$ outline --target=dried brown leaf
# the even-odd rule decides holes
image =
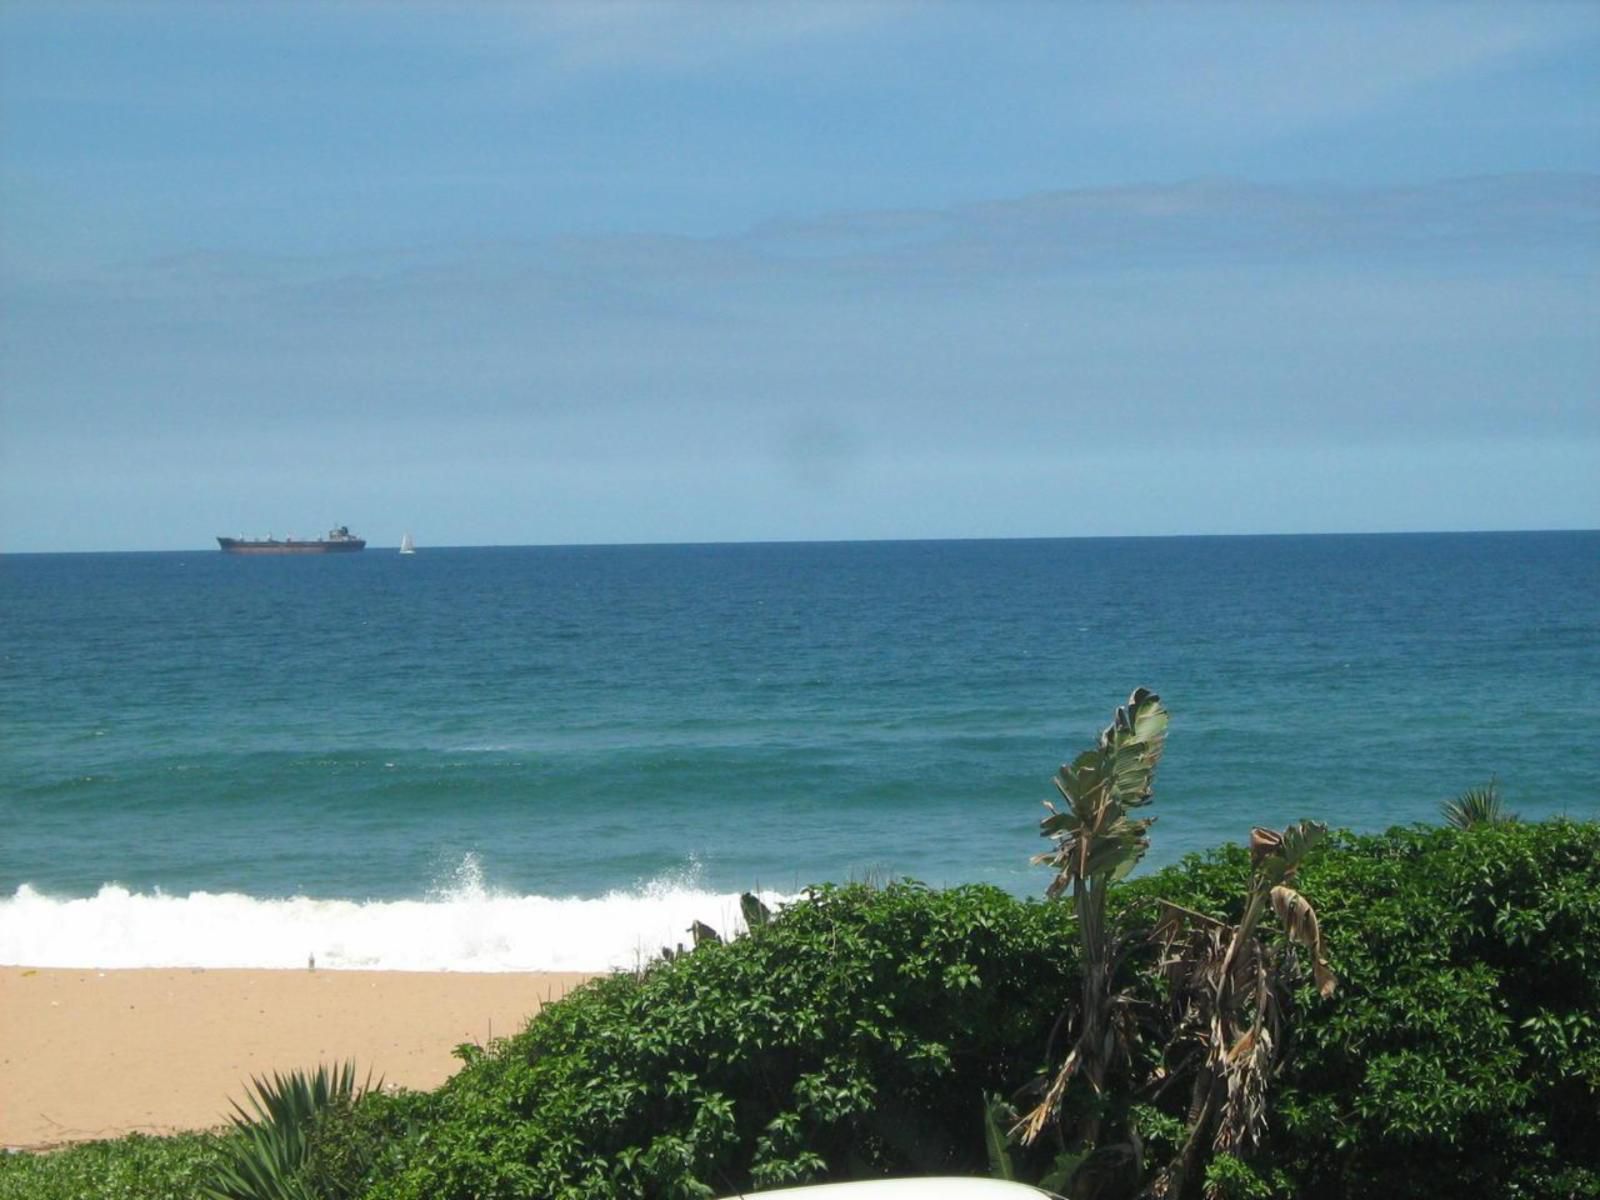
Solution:
[[[1282,835],[1272,830],[1261,827],[1254,827],[1251,831],[1249,844],[1251,856],[1252,866],[1257,866],[1266,858],[1278,851],[1282,844]]]
[[[1280,885],[1273,888],[1270,895],[1273,908],[1291,940],[1303,946],[1311,953],[1313,961],[1313,975],[1320,994],[1325,998],[1331,995],[1336,988],[1337,982],[1325,958],[1323,941],[1317,916],[1312,906],[1294,889]]]

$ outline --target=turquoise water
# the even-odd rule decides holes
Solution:
[[[1086,744],[1135,684],[1158,689],[1174,716],[1155,807],[1153,863],[1305,815],[1364,830],[1435,818],[1438,801],[1497,774],[1511,806],[1528,816],[1600,813],[1600,533],[1560,533],[467,549],[305,558],[236,558],[213,552],[5,557],[0,563],[0,824],[0,894],[62,903],[119,885],[133,896],[211,894],[378,902],[478,895],[599,899],[669,887],[713,897],[752,887],[788,893],[811,881],[910,875],[938,884],[985,879],[1022,893],[1043,887],[1036,822],[1055,766]]]

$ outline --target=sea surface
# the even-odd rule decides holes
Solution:
[[[487,970],[626,966],[680,939],[693,918],[731,929],[742,889],[780,900],[815,882],[914,877],[936,885],[985,880],[1025,895],[1044,889],[1037,824],[1055,767],[1087,745],[1135,685],[1157,689],[1173,716],[1156,790],[1150,866],[1304,816],[1363,831],[1437,819],[1439,801],[1496,776],[1510,807],[1526,816],[1600,816],[1600,532],[443,549],[273,559],[195,552],[0,557],[0,962],[66,966],[255,965]]]

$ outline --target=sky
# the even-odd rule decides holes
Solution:
[[[1600,527],[1600,10],[1596,5],[839,3],[253,4],[7,4],[0,6],[0,552],[205,548],[217,534],[312,536],[342,522],[375,543],[432,545],[1566,528]]]

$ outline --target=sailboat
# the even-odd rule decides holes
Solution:
[[[410,533],[407,532],[403,535],[399,550],[399,553],[403,555],[411,555],[416,553],[414,542]]]

